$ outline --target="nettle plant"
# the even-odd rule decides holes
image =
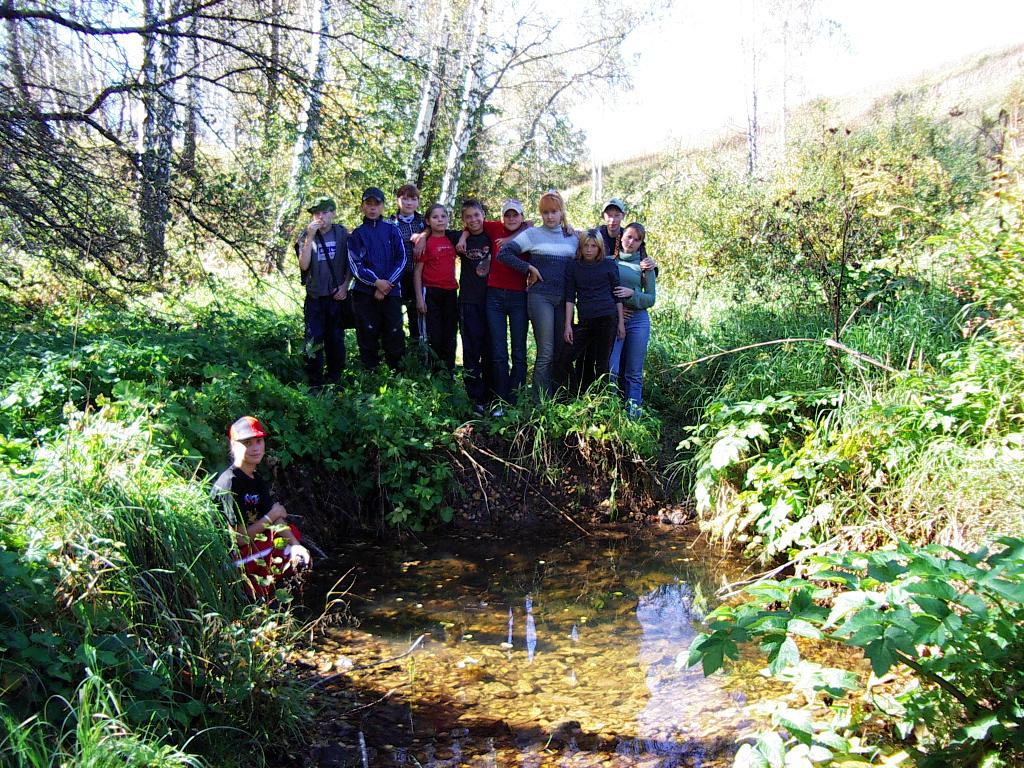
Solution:
[[[784,730],[760,735],[754,743],[743,744],[736,758],[736,766],[889,765],[912,756],[919,766],[1018,766],[1024,752],[1024,539],[1005,538],[970,553],[938,546],[917,549],[901,544],[896,550],[817,557],[810,561],[805,578],[761,582],[743,589],[743,603],[721,605],[706,620],[707,631],[698,635],[678,665],[701,663],[706,676],[714,673],[739,654],[739,644],[757,640],[768,655],[768,673],[789,681],[813,703],[820,697],[830,707],[830,720],[814,719],[808,712],[779,707],[772,723]],[[863,675],[849,669],[824,667],[802,657],[797,638],[835,643],[860,651],[877,679],[892,672],[896,693],[879,693],[869,687]],[[889,731],[865,740],[862,725],[882,720]]]

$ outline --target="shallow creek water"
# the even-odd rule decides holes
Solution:
[[[347,761],[371,765],[446,766],[728,766],[738,733],[751,730],[750,700],[776,689],[756,673],[763,662],[752,658],[729,674],[705,679],[698,668],[677,667],[677,655],[685,653],[720,584],[739,575],[739,566],[693,544],[693,531],[672,529],[637,532],[607,528],[581,538],[565,533],[533,533],[518,541],[470,535],[418,542],[403,547],[363,545],[343,554],[321,583],[331,585],[344,569],[354,569],[342,583],[351,584],[349,610],[359,627],[330,629],[318,645],[319,673],[345,672],[337,685],[358,691],[360,704],[348,717],[348,732],[338,732],[339,740],[367,745]],[[318,765],[345,764],[346,760],[321,749]],[[412,652],[404,655],[422,634],[423,638]]]

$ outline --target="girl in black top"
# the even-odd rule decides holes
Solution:
[[[624,338],[625,330],[622,300],[614,292],[619,285],[618,268],[614,260],[606,260],[603,240],[598,231],[591,228],[580,236],[575,260],[566,265],[565,280],[565,310],[564,353],[560,369],[569,376],[570,391],[582,392],[599,377],[607,374],[610,354],[615,338]],[[578,316],[578,323],[573,323],[574,308]]]

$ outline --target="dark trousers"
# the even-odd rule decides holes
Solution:
[[[342,304],[331,297],[314,297],[306,296],[304,304],[304,354],[306,371],[309,383],[314,386],[320,386],[325,382],[324,371],[325,357],[327,370],[326,381],[330,383],[337,382],[344,367],[346,354],[342,324],[341,311]]]
[[[416,305],[416,301],[412,266],[407,266],[400,278],[402,301],[406,311],[408,324],[408,335],[411,340],[418,341],[421,335],[420,331],[421,321]],[[412,249],[408,250],[410,265],[412,260]]]
[[[456,352],[456,338],[458,329],[459,313],[456,289],[425,287],[425,300],[427,312],[425,317],[427,338],[430,348],[444,367],[450,372],[454,372]]]
[[[401,313],[402,306],[400,297],[390,295],[381,300],[375,299],[373,295],[365,292],[354,291],[352,295],[353,305],[356,321],[356,332],[361,362],[368,369],[374,369],[380,364],[380,347],[383,346],[385,359],[390,368],[397,371],[404,353],[405,341]]]
[[[618,320],[617,315],[582,320],[573,326],[573,344],[563,344],[561,363],[555,367],[567,372],[570,392],[574,394],[584,391],[602,375],[607,375],[609,371],[609,360],[616,335]]]
[[[494,389],[497,398],[515,404],[516,392],[525,384],[527,369],[527,340],[528,320],[526,292],[488,287],[486,298],[486,314],[491,345],[491,349]],[[510,362],[509,346],[511,346],[511,369]]]
[[[475,404],[486,405],[492,398],[492,382],[490,343],[486,317],[485,304],[460,303],[459,307],[463,357],[464,379],[467,393]]]

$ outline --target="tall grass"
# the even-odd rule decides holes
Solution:
[[[167,457],[144,416],[122,421],[104,410],[88,416],[76,415],[33,452],[0,466],[0,642],[7,649],[0,663],[8,720],[30,721],[41,739],[8,737],[7,743],[31,764],[41,742],[53,759],[73,765],[109,765],[119,750],[150,756],[151,764],[188,764],[172,761],[191,734],[204,733],[190,745],[223,766],[236,761],[240,745],[297,735],[306,713],[303,696],[281,675],[281,655],[294,638],[287,616],[246,603],[237,570],[231,567],[227,532],[204,488]],[[69,718],[77,723],[76,738],[54,738],[50,728],[66,733],[66,725],[52,720],[52,701],[73,701]]]

